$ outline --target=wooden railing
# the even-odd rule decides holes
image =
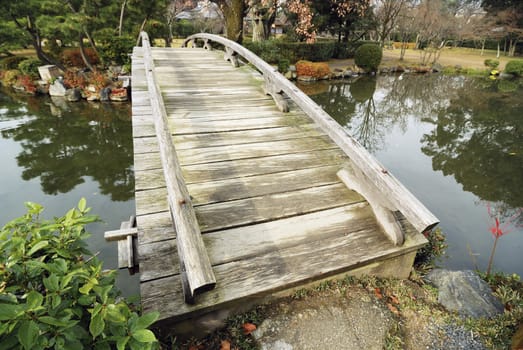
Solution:
[[[319,106],[291,82],[278,72],[275,68],[241,45],[218,35],[201,33],[190,36],[184,41],[183,47],[194,46],[196,40],[203,40],[205,49],[211,49],[211,42],[220,43],[225,49],[224,58],[230,61],[237,68],[240,56],[255,67],[263,76],[265,80],[265,91],[273,97],[282,111],[288,110],[284,95],[288,96],[297,105],[311,118],[316,122],[351,159],[353,166],[341,170],[338,175],[343,182],[350,188],[356,190],[364,195],[374,210],[378,219],[393,242],[400,245],[403,241],[403,236],[395,220],[390,213],[399,210],[420,234],[429,231],[438,224],[438,220],[433,214],[357,141],[353,138],[331,117]]]
[[[154,67],[148,34],[142,31],[141,36],[143,51],[145,70],[153,117],[160,150],[160,154],[167,190],[169,204],[173,223],[176,231],[177,247],[180,263],[183,291],[186,302],[193,303],[195,294],[214,288],[216,281],[209,258],[206,251],[189,193],[187,189],[177,157],[176,152],[168,126],[167,115],[161,91],[155,78]]]

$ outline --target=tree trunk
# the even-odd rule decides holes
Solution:
[[[66,70],[64,65],[63,65],[57,60],[53,58],[48,56],[43,50],[42,45],[42,41],[38,30],[33,24],[32,19],[28,16],[26,19],[28,23],[24,26],[18,21],[16,17],[12,16],[12,18],[18,28],[22,30],[27,32],[30,36],[32,45],[36,52],[38,59],[43,62],[54,65],[61,69],[62,71]]]
[[[252,31],[253,29],[252,36],[252,41],[255,42],[259,42],[265,40],[264,29],[264,25],[263,20],[260,15],[252,19]]]
[[[220,0],[216,2],[220,5],[220,7],[225,18],[226,32],[227,38],[241,44],[243,40],[243,19],[245,11],[245,4],[243,0]]]
[[[485,45],[486,39],[483,39],[482,42],[482,44],[480,56],[483,56],[484,52]]]
[[[127,0],[124,0],[121,7],[119,23],[118,32],[118,36],[121,37],[122,35],[123,21],[124,17],[125,9],[127,2]]]
[[[80,53],[83,61],[86,66],[90,71],[94,71],[95,70],[91,63],[90,62],[86,54],[85,53],[85,49],[83,43],[84,36],[81,32],[79,35],[79,43]]]
[[[136,46],[139,46],[141,38],[140,34],[143,30],[145,26],[148,19],[147,16],[146,16],[140,27],[137,40],[136,42]],[[150,38],[151,40],[151,47],[152,45],[152,38]]]

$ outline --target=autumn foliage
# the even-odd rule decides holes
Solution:
[[[307,76],[319,79],[323,78],[328,77],[331,73],[330,69],[327,63],[323,62],[317,62],[303,61],[304,60],[296,62],[296,71],[298,77],[303,76]]]

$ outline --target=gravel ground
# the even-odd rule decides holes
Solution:
[[[431,350],[472,350],[486,350],[488,349],[481,341],[478,336],[475,335],[461,326],[455,325],[443,325],[441,326],[437,326],[435,330],[436,333],[433,341],[429,348]]]

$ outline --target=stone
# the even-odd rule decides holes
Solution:
[[[99,93],[93,92],[95,93],[89,92],[86,97],[87,101],[98,101],[100,100],[100,96]]]
[[[59,68],[54,65],[45,65],[43,66],[39,66],[38,69],[39,74],[42,80],[46,81],[50,81],[59,77],[61,73]]]
[[[39,79],[36,83],[37,93],[42,94],[48,94],[49,92],[49,85],[48,81],[40,80]]]
[[[392,314],[386,307],[368,296],[367,292],[354,292],[350,298],[345,298],[337,294],[325,295],[297,300],[286,299],[272,306],[265,319],[252,334],[261,349],[272,350],[334,349],[340,350],[361,349],[383,349],[385,344],[385,337],[393,322]]]
[[[438,63],[436,63],[432,65],[432,71],[437,73],[443,71],[444,67],[440,64]]]
[[[81,100],[82,98],[81,90],[78,88],[72,88],[74,89],[69,89],[67,90],[65,95],[66,99],[70,102],[77,102]]]
[[[100,101],[102,102],[106,102],[110,100],[110,94],[111,90],[109,87],[105,87],[100,90]]]
[[[112,89],[109,97],[111,101],[120,102],[124,102],[128,100],[127,88],[116,88],[114,89]]]
[[[488,284],[484,281],[473,270],[453,271],[442,269],[434,269],[425,277],[428,281],[438,288],[438,302],[444,306],[448,311],[455,311],[460,315],[465,317],[480,318],[480,317],[491,318],[504,312],[504,306],[493,294],[491,289]]]
[[[297,80],[305,82],[309,82],[316,81],[317,79],[311,76],[305,76],[301,75],[303,76],[299,76],[298,75]]]
[[[64,97],[66,93],[67,90],[63,82],[63,78],[59,76],[59,78],[55,80],[53,84],[49,86],[49,95],[52,96]]]
[[[511,79],[515,78],[515,75],[507,73],[502,72],[499,74],[499,78],[502,79]]]

